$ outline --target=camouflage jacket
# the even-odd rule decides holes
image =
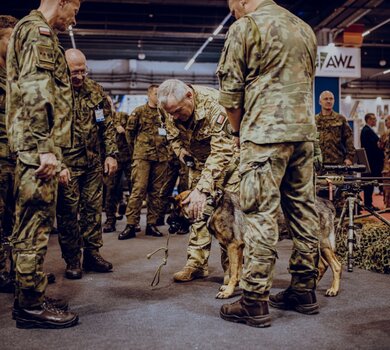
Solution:
[[[50,152],[60,155],[60,148],[71,147],[71,128],[73,116],[73,103],[72,90],[68,69],[63,50],[59,45],[57,36],[39,11],[34,10],[27,16],[20,20],[14,29],[8,46],[7,65],[7,115],[6,124],[11,150],[17,151],[20,160],[33,164],[39,164],[38,154]]]
[[[345,117],[333,111],[332,114],[328,116],[324,116],[320,113],[315,116],[317,127],[319,134],[320,146],[324,164],[343,164],[345,159],[353,161],[355,152],[353,141],[353,136],[352,131]]]
[[[116,143],[118,148],[118,152],[117,159],[120,162],[131,162],[132,158],[133,151],[132,146],[127,143],[126,137],[125,133],[118,133],[116,130]],[[121,112],[116,112],[114,116],[114,124],[115,128],[121,126],[125,129],[126,129],[126,127],[129,116],[127,113]]]
[[[130,146],[134,144],[133,159],[140,159],[154,161],[167,161],[169,157],[168,152],[168,144],[165,127],[165,122],[158,109],[159,108],[152,108],[147,104],[138,107],[133,111],[129,117],[126,128],[126,137]]]
[[[312,92],[315,70],[316,48],[316,38],[310,26],[271,0],[264,0],[255,11],[237,20],[229,29],[217,70],[220,83],[220,104],[227,108],[234,109],[242,108],[243,114],[240,129],[240,142],[250,141],[257,144],[265,144],[285,142],[314,141],[316,136],[316,130],[313,115],[313,97]]]
[[[219,94],[217,90],[211,88],[193,85],[194,96],[195,100],[194,113],[190,120],[190,124],[186,127],[178,120],[174,120],[169,114],[166,119],[168,138],[176,155],[179,156],[182,149],[187,150],[195,159],[197,168],[202,170],[201,176],[195,188],[204,193],[213,193],[217,182],[221,182],[228,166],[232,160],[235,149],[233,140],[230,134],[230,125],[228,122],[224,108],[218,102],[218,98]]]
[[[63,151],[64,162],[66,166],[71,167],[95,166],[101,164],[104,157],[111,156],[115,157],[118,151],[115,138],[115,131],[112,118],[111,106],[101,86],[91,79],[86,78],[84,83],[79,91],[75,90],[75,116],[72,141],[72,148]]]
[[[6,129],[6,115],[5,111],[6,105],[6,71],[4,67],[0,67],[0,158],[5,158],[10,159],[11,155],[8,143],[8,139]]]

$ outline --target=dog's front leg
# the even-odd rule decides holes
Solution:
[[[223,291],[220,287],[221,292],[217,293],[216,298],[221,299],[225,299],[230,297],[233,295],[235,288],[239,281],[238,277],[239,273],[239,264],[243,262],[239,260],[239,246],[240,246],[237,242],[233,242],[227,246],[227,250],[229,261],[229,265],[230,277],[229,282],[227,286],[223,286]]]
[[[325,294],[327,296],[337,296],[338,293],[340,288],[340,284],[342,271],[342,265],[341,265],[333,251],[329,248],[325,248],[324,250],[323,248],[323,254],[324,258],[329,265],[331,269],[333,274],[333,278],[331,288],[328,289]]]

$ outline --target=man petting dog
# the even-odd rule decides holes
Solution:
[[[195,85],[189,86],[179,80],[172,79],[166,81],[160,85],[157,96],[160,104],[164,111],[169,114],[166,119],[166,127],[168,134],[168,139],[181,162],[189,166],[189,187],[193,190],[182,204],[188,204],[188,211],[189,217],[196,220],[191,226],[189,242],[187,250],[187,262],[182,270],[174,274],[174,281],[179,282],[187,282],[197,278],[203,278],[208,276],[208,261],[211,243],[211,236],[207,228],[206,221],[203,215],[207,197],[214,194],[216,182],[224,180],[226,170],[233,161],[233,156],[235,148],[232,137],[229,133],[230,126],[228,122],[225,109],[218,102],[219,94],[217,90],[210,88]],[[238,168],[227,180],[225,189],[232,192],[237,192],[239,188]],[[222,252],[222,264],[226,275],[228,276],[228,267],[226,248],[221,246]]]
[[[318,220],[314,205],[315,197],[313,182],[313,142],[317,138],[312,106],[312,93],[316,53],[316,38],[311,28],[301,20],[271,0],[229,0],[228,4],[232,15],[238,19],[230,28],[217,71],[220,82],[220,104],[226,108],[236,142],[240,144],[240,203],[249,228],[245,234],[244,263],[241,285],[243,292],[241,299],[232,304],[222,305],[220,316],[227,321],[244,323],[256,327],[266,327],[272,324],[267,304],[282,309],[290,309],[307,314],[319,313],[315,292],[319,255]],[[293,238],[293,248],[289,269],[292,276],[290,286],[284,291],[274,296],[269,296],[273,275],[278,237],[277,215],[280,204]]]

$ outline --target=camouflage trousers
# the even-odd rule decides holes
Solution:
[[[259,145],[249,142],[244,142],[241,146],[241,154],[240,172],[241,176],[240,193],[240,204],[244,214],[247,226],[247,230],[245,235],[244,264],[242,278],[240,283],[243,290],[255,299],[267,300],[272,283],[275,261],[277,256],[276,247],[278,240],[278,231],[277,218],[280,204],[283,211],[292,236],[293,244],[293,250],[289,264],[289,271],[292,275],[291,286],[299,290],[309,290],[314,289],[318,270],[319,251],[318,218],[315,209],[315,196],[313,178],[313,142],[303,142],[263,145]]]
[[[161,190],[166,180],[167,168],[168,162],[166,161],[161,162],[137,159],[133,160],[131,182],[132,180],[132,189],[126,210],[127,224],[135,225],[139,224],[142,205],[142,201],[147,197],[147,224],[155,224],[162,210],[162,205]]]
[[[121,201],[123,197],[123,193],[121,183],[122,175],[124,175],[128,185],[129,193],[131,193],[131,162],[122,162],[118,161],[118,168],[115,174],[111,176],[106,176],[104,180],[106,187],[106,191],[105,208],[107,220],[115,220],[115,216],[117,209],[118,205]]]
[[[68,262],[81,256],[81,248],[93,251],[98,251],[103,244],[101,224],[102,216],[102,203],[103,181],[102,169],[99,164],[98,166],[79,168],[73,167],[69,169],[71,174],[71,182],[66,186],[60,185],[58,198],[57,209],[58,236],[63,258]]]
[[[18,159],[15,171],[15,195],[16,205],[14,230],[12,235],[11,242],[13,249],[13,260],[15,265],[16,275],[16,287],[15,296],[19,301],[19,306],[29,308],[36,307],[42,304],[47,283],[46,275],[43,271],[43,265],[49,239],[49,235],[52,231],[55,217],[56,202],[58,183],[57,177],[46,181],[36,178],[35,173],[37,166],[28,165],[23,163]]]
[[[186,266],[189,266],[202,269],[207,270],[209,256],[211,247],[212,237],[207,227],[207,223],[204,221],[197,221],[191,225],[190,230],[189,242],[187,249],[187,259]],[[238,192],[240,183],[239,181],[238,168],[231,177],[225,187],[229,192]],[[201,171],[196,169],[190,169],[189,175],[190,183],[189,182],[190,188],[195,188],[196,184],[201,176]],[[226,247],[221,246],[221,263],[225,273],[228,272],[228,259]]]
[[[5,158],[0,158],[0,273],[7,271],[7,259],[8,255],[7,250],[3,243],[12,232],[14,220],[14,214],[15,206],[13,190],[14,188],[15,161]]]

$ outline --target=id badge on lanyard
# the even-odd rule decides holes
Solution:
[[[103,109],[96,109],[95,112],[95,119],[97,123],[103,122],[105,119],[105,118],[104,114]]]

